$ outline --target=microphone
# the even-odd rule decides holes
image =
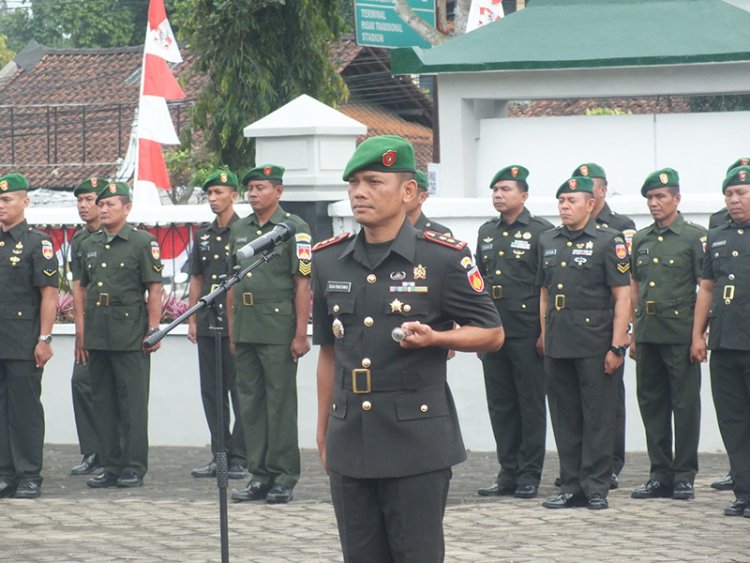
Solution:
[[[399,326],[394,328],[391,333],[391,336],[394,341],[399,343],[403,341],[409,335],[413,334],[413,331],[403,329]]]
[[[287,222],[282,222],[274,227],[271,231],[246,244],[236,252],[237,257],[241,260],[250,258],[256,255],[272,248],[290,239],[292,235],[296,232],[296,228],[294,224]]]

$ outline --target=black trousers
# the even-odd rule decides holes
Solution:
[[[595,357],[564,359],[545,357],[545,365],[548,381],[547,388],[552,426],[554,431],[560,464],[561,492],[578,494],[582,493],[589,497],[596,493],[606,498],[611,482],[617,380],[614,374],[610,375],[604,374],[604,353]]]
[[[490,419],[497,448],[497,457],[501,467],[497,480],[498,485],[509,487],[526,484],[539,485],[545,453],[546,419],[544,361],[535,351],[536,338],[509,338],[498,352],[485,354],[482,360],[487,401]]]
[[[444,560],[445,550],[442,524],[452,472],[450,467],[433,472],[399,478],[359,479],[329,472],[332,497],[345,563],[436,563]]]
[[[698,470],[698,448],[700,429],[700,392],[701,382],[700,365],[691,362],[689,356],[690,344],[669,344],[637,343],[636,356],[637,393],[641,415],[646,433],[648,451],[651,464],[650,479],[669,485],[681,481],[693,482]],[[673,418],[674,422],[674,452],[673,447]]]
[[[245,464],[245,438],[241,418],[236,379],[236,373],[234,355],[230,353],[229,337],[222,337],[221,342],[223,395],[222,399],[224,426],[223,430],[224,448],[227,453],[229,463]],[[198,336],[197,341],[198,349],[201,395],[203,407],[211,438],[211,449],[214,456],[216,455],[219,432],[217,425],[217,400],[215,366],[215,345],[213,336]],[[229,408],[230,400],[234,417],[234,423],[230,431],[230,417]]]
[[[619,475],[623,468],[625,463],[625,448],[626,438],[625,433],[626,419],[625,387],[624,383],[625,359],[620,367],[611,377],[617,379],[616,410],[615,414],[614,441],[612,468],[614,474]]]
[[[719,427],[730,461],[731,470],[735,483],[734,492],[737,497],[750,497],[750,351],[715,350],[711,352],[710,361],[712,392]]]
[[[0,360],[0,477],[11,483],[16,483],[22,479],[41,483],[42,479],[41,475],[45,427],[44,410],[40,399],[41,389],[42,369],[36,368],[34,360]]]
[[[94,411],[92,402],[90,377],[88,365],[80,364],[74,364],[73,373],[71,379],[71,390],[74,415],[81,454],[86,455],[99,452],[98,436],[96,432]]]

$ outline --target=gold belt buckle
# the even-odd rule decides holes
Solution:
[[[656,313],[656,305],[655,301],[647,301],[645,302],[646,310],[646,314],[649,315],[655,315]]]
[[[555,304],[554,306],[557,311],[560,311],[566,307],[566,296],[563,294],[559,294],[555,296]]]
[[[735,285],[725,285],[723,292],[723,297],[725,304],[729,305],[734,298],[735,290]]]
[[[99,297],[97,302],[96,305],[99,306],[109,306],[110,302],[110,297],[108,293],[99,293]]]
[[[220,287],[220,284],[212,284],[210,288],[210,292],[212,293],[213,292]]]
[[[365,394],[371,392],[371,373],[370,369],[359,368],[352,370],[352,389],[353,393],[358,394]],[[360,389],[358,384],[359,380],[359,375],[364,375],[365,377],[366,385],[364,389]]]
[[[499,285],[495,286],[492,286],[492,298],[498,300],[503,298],[503,286]]]
[[[242,297],[242,302],[243,306],[247,306],[250,307],[254,306],[254,297],[252,292],[243,292]]]

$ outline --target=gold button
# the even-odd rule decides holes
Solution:
[[[364,325],[367,327],[371,327],[372,326],[374,322],[373,318],[368,316],[369,317],[365,317],[364,321]]]
[[[99,281],[98,283],[97,281],[97,285],[98,287],[102,287],[103,286],[103,282]]]
[[[368,358],[363,358],[361,364],[363,368],[370,368],[371,364],[371,360]]]
[[[337,410],[337,406],[336,403],[332,403],[332,411],[336,412],[335,411]]]
[[[659,263],[659,259],[657,258],[653,258],[653,263],[657,264]]]
[[[110,245],[108,244],[106,244],[105,247],[105,249],[110,249]]]
[[[517,254],[515,256],[516,259],[520,259],[521,256]]]
[[[500,270],[496,270],[495,273],[496,275],[500,275],[501,273],[501,271]]]
[[[216,238],[217,241],[221,241],[221,236],[219,235],[217,235]]]
[[[245,276],[248,278],[252,278],[252,272],[250,272]]]
[[[212,274],[211,279],[213,280],[217,279],[217,275],[216,274]]]
[[[0,241],[0,247],[1,247],[5,246],[5,242],[4,241]]]
[[[664,240],[664,237],[660,235],[657,238],[657,240],[661,242],[662,241]]]
[[[731,304],[731,300],[729,299],[727,299],[724,301],[726,305],[730,305]]]
[[[129,317],[129,313],[126,312],[125,315],[126,318]]]
[[[213,258],[216,260],[220,258],[219,257],[216,253],[214,256],[213,254]]]
[[[717,252],[715,252],[714,257],[718,257],[719,255],[719,253]]]
[[[565,268],[567,266],[567,262],[563,261],[562,263],[561,261],[561,267]]]
[[[108,267],[107,266],[107,264],[105,263],[101,263],[101,267],[104,268]]]
[[[502,257],[505,254],[504,251],[500,250],[502,251],[499,251],[498,255]]]
[[[590,318],[586,317],[588,318],[585,318],[585,322],[588,323],[590,323]]]
[[[368,283],[372,284],[376,282],[377,279],[375,275],[373,274],[369,274],[366,279]]]
[[[409,313],[412,309],[411,305],[407,304],[405,304],[403,308],[405,312]]]
[[[679,311],[677,310],[674,311],[675,316],[679,316]]]
[[[125,266],[125,264],[121,262],[120,265],[121,268]]]
[[[262,235],[262,231],[261,230],[257,230],[256,233],[258,235]]]
[[[738,229],[737,233],[741,235],[744,234],[744,229]]]
[[[573,245],[572,241],[568,241],[566,244],[566,246],[571,247]]]
[[[729,280],[733,280],[735,279],[735,275],[733,274],[729,274],[728,277]]]
[[[521,307],[522,309],[526,309],[527,307],[527,305],[526,304],[522,304]]]
[[[422,404],[420,407],[420,411],[423,413],[427,413],[429,410],[429,408],[427,404]]]
[[[337,304],[335,304],[332,309],[334,313],[338,313],[340,310],[340,306]]]
[[[674,264],[674,260],[672,259],[670,259],[669,262],[670,265]]]
[[[735,250],[736,251],[732,251],[732,253],[731,253],[733,257],[735,257],[739,255],[739,252]]]
[[[505,230],[502,234],[502,236],[507,237],[509,236],[509,233],[506,231]]]
[[[277,313],[279,313],[279,309],[278,308],[274,308],[274,312]]]
[[[23,313],[20,311],[18,311],[17,314],[17,316],[21,317],[22,315],[23,317]]]
[[[370,401],[363,401],[362,406],[363,410],[368,411],[372,408],[372,405]]]
[[[650,287],[655,287],[656,285],[657,284],[653,281],[650,281],[649,284]]]
[[[558,289],[562,289],[564,288],[564,284],[562,283],[558,283],[557,286]]]

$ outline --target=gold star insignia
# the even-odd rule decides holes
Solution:
[[[402,312],[403,308],[403,304],[400,300],[396,298],[390,303],[391,311],[391,312],[395,313],[398,312]]]

